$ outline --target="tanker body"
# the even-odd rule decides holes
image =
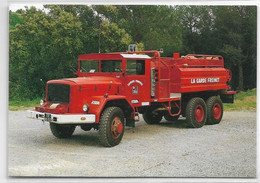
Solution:
[[[69,78],[65,79],[48,81],[46,87],[46,95],[40,106],[35,107],[35,110],[28,111],[28,116],[32,118],[50,122],[50,127],[53,135],[59,138],[63,138],[70,137],[73,133],[76,126],[80,126],[83,130],[88,131],[93,128],[98,130],[99,140],[105,146],[114,146],[120,143],[124,133],[125,126],[135,127],[135,122],[139,121],[139,114],[142,114],[146,123],[151,124],[159,124],[163,117],[168,121],[178,120],[180,115],[186,118],[187,125],[194,128],[199,128],[206,124],[217,124],[221,121],[223,114],[223,102],[233,103],[235,91],[232,91],[228,83],[231,79],[231,72],[224,68],[224,61],[222,56],[214,55],[187,55],[181,58],[178,53],[174,53],[174,57],[161,57],[159,51],[131,51],[125,52],[99,54],[88,54],[80,55],[78,61],[78,69],[76,74],[79,78]]]

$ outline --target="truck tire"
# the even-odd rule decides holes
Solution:
[[[206,104],[203,99],[199,97],[191,98],[187,105],[186,110],[186,121],[190,127],[197,128],[199,128],[203,126],[206,122],[207,115],[207,111]]]
[[[178,120],[179,116],[180,115],[175,116],[171,116],[168,112],[165,114],[164,113],[164,118],[168,121],[174,121]]]
[[[81,129],[85,131],[90,131],[93,127],[93,125],[91,124],[82,124],[84,125],[80,125]]]
[[[152,111],[156,109],[148,109],[143,115],[143,117],[144,121],[148,124],[159,124],[162,119],[163,115],[160,113],[159,112],[155,114],[156,113],[152,113],[154,112]]]
[[[99,124],[99,130],[98,135],[99,133],[99,139],[102,145],[106,147],[111,147],[115,146],[119,144],[123,136],[124,132],[125,125],[124,122],[124,115],[122,110],[118,107],[109,107],[105,109],[101,116]]]
[[[220,98],[216,96],[213,96],[207,99],[209,100],[206,101],[207,109],[207,120],[206,124],[211,125],[220,123],[221,120],[223,115],[223,106],[222,102]]]
[[[72,125],[63,125],[50,122],[50,128],[53,135],[58,138],[67,138],[71,137],[75,130],[76,126]]]

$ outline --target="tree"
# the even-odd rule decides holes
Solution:
[[[76,68],[78,55],[86,53],[98,52],[99,42],[99,37],[102,41],[100,47],[102,52],[121,51],[125,51],[127,47],[132,41],[131,37],[124,30],[119,28],[115,23],[110,23],[95,14],[89,7],[81,6],[73,6],[52,5],[44,7],[48,9],[48,13],[42,10],[38,10],[34,7],[28,8],[24,11],[17,13],[23,23],[18,23],[10,31],[10,46],[9,50],[10,56],[10,73],[9,77],[10,91],[9,98],[18,100],[25,99],[32,99],[39,96],[43,97],[44,93],[44,89],[40,80],[47,81],[53,79],[57,79],[67,77],[73,77],[74,73],[70,70],[72,65]]]
[[[16,24],[22,24],[23,23],[21,19],[20,20],[20,16],[19,13],[17,13],[10,11],[9,14],[9,28],[10,30],[14,29]]]
[[[256,73],[256,11],[256,7],[244,6],[229,6],[221,7],[221,6],[213,9],[214,15],[216,16],[215,25],[216,33],[221,43],[220,47],[218,48],[225,57],[226,62],[227,66],[233,70],[233,73],[237,73],[238,77],[235,77],[235,82],[238,83],[233,85],[239,90],[242,90],[249,87],[255,86],[256,75],[252,73]],[[246,78],[251,78],[250,84],[245,86],[244,81],[249,80]],[[245,66],[246,66],[252,69],[245,73]],[[243,77],[246,75],[247,77]]]
[[[178,14],[173,7],[169,6],[143,6],[129,5],[127,6],[93,6],[94,10],[96,11],[109,22],[115,23],[118,27],[125,30],[132,38],[134,43],[143,43],[145,50],[154,50],[164,48],[164,56],[171,56],[174,51],[177,52],[182,49],[181,28]]]
[[[256,87],[256,13],[256,7],[248,6],[175,6],[176,10],[180,12],[183,35],[183,52],[188,53],[213,54],[218,55],[223,55],[225,60],[225,67],[231,69],[234,74],[231,83],[234,89],[242,90]]]
[[[183,33],[184,52],[189,53],[212,54],[216,54],[214,53],[216,46],[217,42],[215,37],[213,36],[214,32],[213,27],[214,29],[214,16],[212,12],[212,10],[210,6],[178,6],[177,9],[181,14],[181,22]]]
[[[124,51],[127,49],[127,45],[132,42],[132,38],[124,29],[119,27],[116,23],[111,22],[108,18],[102,15],[97,11],[90,6],[74,5],[47,5],[44,7],[49,9],[51,13],[55,11],[55,8],[59,7],[62,11],[67,12],[73,14],[73,16],[78,17],[82,25],[82,40],[85,47],[85,53],[96,53],[100,50],[101,52]],[[98,6],[99,8],[103,7],[108,10],[111,9],[115,9],[114,6]],[[109,11],[108,15],[112,16],[112,11]]]
[[[102,21],[100,28],[100,37],[101,41],[100,46],[100,50],[102,53],[115,52],[122,51],[126,51],[129,44],[131,44],[132,40],[132,39],[129,34],[126,33],[124,29],[120,29],[115,23],[110,23],[106,21]],[[97,32],[99,32],[98,29]]]
[[[71,70],[71,66],[76,67],[78,55],[86,53],[111,52],[126,51],[129,44],[133,43],[138,44],[138,48],[142,50],[157,50],[163,47],[164,51],[163,56],[171,56],[173,52],[181,52],[181,54],[193,53],[210,54],[220,54],[224,56],[225,60],[225,66],[233,71],[233,76],[232,85],[234,89],[242,90],[256,87],[256,7],[248,6],[149,6],[124,5],[116,6],[108,5],[100,6],[64,5],[46,5],[44,10],[37,10],[33,7],[13,12],[9,12],[10,17],[9,26],[9,53],[10,57],[9,62],[9,73],[10,99],[30,99],[44,95],[44,90],[39,80],[42,79],[46,81],[53,79],[75,76]]]
[[[76,63],[78,54],[83,53],[83,45],[80,37],[82,28],[79,19],[71,14],[63,11],[57,7],[54,12],[50,12],[47,16],[46,13],[33,7],[32,7],[21,14],[23,24],[16,25],[15,29],[10,30],[10,79],[9,77],[10,85],[10,98],[27,98],[31,99],[37,96],[43,95],[44,91],[40,81],[41,77],[45,81],[52,79],[73,76],[73,74],[70,70],[70,65]]]

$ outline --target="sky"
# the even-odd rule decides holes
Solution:
[[[154,0],[132,0],[131,2],[134,4],[138,5],[139,3],[144,4],[153,4],[174,5],[215,5],[255,5],[255,2],[259,1],[257,0],[246,0],[248,1],[238,0],[240,1],[234,0],[229,1],[227,0],[221,0],[217,1],[211,0],[209,4],[209,1],[201,0],[176,0],[173,2],[170,0],[160,0],[162,1]],[[19,9],[25,9],[24,6],[29,6],[27,7],[34,6],[38,9],[42,9],[43,7],[43,3],[42,5],[41,1],[37,1],[39,2],[25,3],[14,3],[9,5],[9,10],[12,10],[13,12]],[[98,0],[86,0],[82,2],[81,3],[76,0],[75,2],[73,1],[69,3],[66,1],[64,1],[64,4],[74,4],[72,3],[79,4],[85,4],[87,3],[88,5],[93,4],[112,4],[110,3],[114,1],[118,3],[114,3],[114,4],[118,4],[123,3],[119,0],[108,0],[102,1]],[[55,1],[53,2],[49,3],[50,4],[55,4]],[[59,3],[61,2],[57,3],[56,4],[61,4]],[[48,3],[47,1],[46,4],[48,4]]]
[[[10,10],[14,12],[19,9],[26,9],[24,7],[26,6],[31,7],[29,6],[34,6],[38,9],[42,9],[43,8],[43,4],[10,4],[9,9]]]

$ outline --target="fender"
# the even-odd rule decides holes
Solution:
[[[99,123],[100,117],[101,114],[104,108],[109,101],[120,100],[125,100],[131,107],[133,111],[135,111],[134,107],[129,102],[126,98],[126,96],[120,95],[105,95],[103,96],[93,96],[91,101],[90,106],[89,114],[95,114],[96,116],[96,123]]]

